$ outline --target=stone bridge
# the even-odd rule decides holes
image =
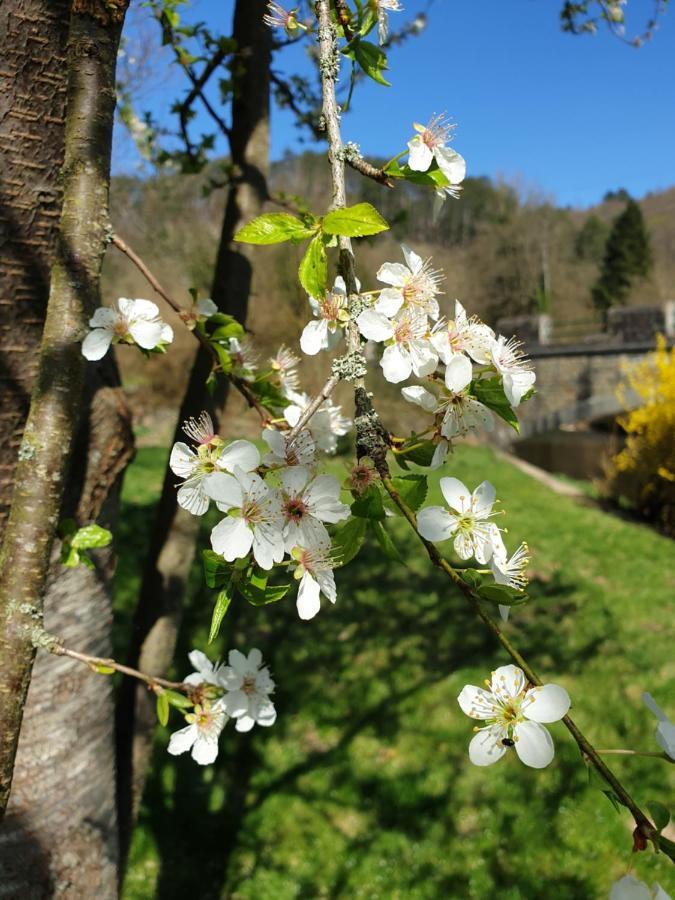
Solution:
[[[537,394],[520,409],[521,437],[525,438],[562,428],[584,427],[602,421],[609,422],[625,409],[616,397],[617,388],[623,377],[625,367],[638,361],[654,350],[657,332],[663,333],[671,346],[675,337],[675,300],[661,306],[621,308],[609,311],[606,330],[592,334],[590,327],[570,341],[568,329],[566,342],[557,338],[555,325],[547,315],[499,320],[498,331],[506,335],[516,334],[523,342],[525,350],[533,361],[537,375]],[[500,444],[511,442],[505,429],[499,428],[496,436]],[[625,393],[627,406],[639,401],[633,391]]]

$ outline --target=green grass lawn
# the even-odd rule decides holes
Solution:
[[[239,599],[232,604],[211,657],[232,648],[261,647],[274,672],[278,718],[274,727],[239,736],[231,726],[224,731],[217,765],[203,770],[186,757],[170,758],[165,751],[169,731],[182,726],[175,712],[169,729],[158,728],[153,766],[133,844],[123,900],[237,898],[252,900],[335,898],[525,900],[603,898],[631,860],[630,818],[617,813],[592,780],[562,724],[550,726],[558,750],[553,764],[542,772],[525,768],[512,753],[488,770],[472,767],[466,753],[473,723],[462,714],[455,699],[464,683],[479,683],[508,658],[440,573],[432,570],[403,521],[396,521],[394,533],[407,566],[382,559],[376,545],[368,544],[354,563],[336,573],[339,601],[306,624],[298,619],[292,594],[275,605],[255,609]],[[507,632],[543,678],[564,685],[573,699],[572,715],[597,747],[655,748],[653,719],[640,702],[642,690],[650,690],[672,714],[675,671],[672,631],[675,545],[652,531],[557,495],[483,448],[461,447],[447,468],[472,488],[485,477],[497,486],[511,550],[524,538],[533,550],[531,604],[515,611]],[[141,450],[125,480],[117,601],[120,641],[140,574],[134,553],[147,533],[162,474],[163,450]],[[614,758],[611,764],[637,801],[668,800],[672,768],[658,760]],[[184,654],[194,646],[205,650],[212,598],[195,571],[187,623],[173,674],[181,677],[190,670]],[[637,876],[674,891],[670,863],[646,851],[634,860]],[[437,476],[427,502],[439,503]],[[342,479],[345,463],[336,460],[334,470]]]

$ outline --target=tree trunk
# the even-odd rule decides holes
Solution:
[[[17,390],[3,396],[3,420],[12,421],[18,434],[22,418],[14,406],[24,401],[36,368],[26,361],[31,353],[39,364],[21,458],[16,471],[14,500],[5,535],[0,582],[0,729],[3,733],[0,772],[3,807],[11,784],[14,755],[33,658],[30,628],[41,619],[41,596],[48,586],[47,625],[92,652],[106,654],[110,613],[105,588],[108,560],[100,559],[94,578],[81,572],[48,575],[52,540],[59,517],[72,435],[81,410],[80,384],[83,365],[79,344],[84,324],[98,300],[98,275],[104,247],[116,53],[123,7],[112,5],[75,3],[70,25],[68,63],[68,143],[63,174],[65,198],[41,352],[35,333],[44,315],[48,269],[55,250],[53,222],[58,212],[57,172],[63,147],[63,53],[67,4],[41,2],[3,4],[4,32],[13,52],[4,75],[15,82],[4,86],[0,138],[7,136],[13,117],[25,124],[13,145],[25,153],[16,201],[3,195],[6,230],[2,296],[13,300],[3,307],[3,325],[12,314],[24,330],[23,351],[10,375]],[[0,897],[116,896],[110,688],[88,672],[71,671],[65,660],[44,659],[38,664],[21,744],[15,792],[0,843]],[[103,377],[113,384],[95,390],[64,513],[76,511],[83,522],[95,518],[130,453],[129,425],[112,364]],[[7,491],[9,479],[5,470],[2,488]],[[23,297],[27,298],[22,311],[15,308]],[[35,44],[38,55],[25,51]],[[101,514],[110,520],[112,508]],[[37,232],[31,222],[43,223]]]
[[[259,215],[268,196],[271,30],[261,21],[266,9],[266,0],[236,0],[232,35],[239,48],[238,61],[241,65],[233,102],[230,148],[234,174],[229,190],[214,274],[212,297],[222,311],[232,314],[243,323],[246,319],[252,276],[252,247],[232,243],[234,234],[242,224]],[[199,520],[176,505],[175,475],[167,468],[134,621],[130,663],[154,675],[163,675],[172,662],[186,582],[194,557]],[[156,716],[154,703],[147,693],[130,682],[124,685],[117,711],[119,811],[121,848],[125,854],[145,780]],[[211,365],[210,356],[199,348],[180,409],[174,440],[184,440],[181,428],[183,420],[209,408],[217,423],[217,411],[226,399],[222,394],[216,404],[204,387]]]

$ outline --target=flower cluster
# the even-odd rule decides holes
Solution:
[[[238,650],[231,650],[228,655],[228,665],[212,663],[201,651],[193,650],[188,657],[195,671],[185,679],[185,683],[193,686],[196,700],[191,712],[185,714],[187,726],[173,733],[169,741],[168,752],[175,756],[191,750],[192,759],[203,766],[214,762],[218,753],[218,743],[221,732],[230,719],[235,719],[235,727],[238,732],[249,732],[256,724],[267,727],[273,725],[276,719],[276,710],[270,698],[275,686],[267,667],[262,664],[262,653],[254,647],[246,657]]]
[[[178,490],[178,504],[195,515],[205,514],[212,499],[220,511],[226,514],[211,532],[212,549],[228,563],[249,558],[264,571],[282,563],[287,553],[299,584],[297,607],[301,618],[310,619],[318,612],[320,592],[332,603],[336,599],[330,536],[326,527],[350,517],[349,507],[340,501],[340,485],[333,476],[317,474],[317,443],[309,430],[303,429],[292,441],[280,431],[265,429],[261,435],[270,450],[262,461],[257,447],[249,441],[237,440],[227,444],[215,434],[210,417],[205,412],[200,418],[185,423],[185,432],[194,441],[193,448],[182,442],[174,444],[170,460],[171,469],[184,480]],[[332,435],[329,415],[320,409],[315,415],[328,418],[319,427],[318,433],[325,436]]]
[[[116,308],[98,307],[89,321],[90,330],[85,337],[82,344],[82,353],[87,360],[98,361],[106,354],[112,343],[134,344],[146,352],[153,351],[163,352],[166,345],[173,341],[173,329],[160,318],[158,307],[152,301],[141,299],[118,298]]]

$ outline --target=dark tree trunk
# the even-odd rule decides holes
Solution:
[[[261,21],[266,9],[266,0],[236,0],[232,37],[240,48],[237,60],[241,67],[233,103],[230,147],[234,174],[229,190],[214,274],[212,296],[219,308],[245,323],[252,280],[251,248],[233,243],[233,236],[240,226],[260,213],[267,198],[267,178],[269,171],[269,126],[271,43],[270,29]],[[187,578],[194,558],[199,519],[176,507],[175,475],[167,468],[134,622],[130,663],[152,674],[164,674],[172,661]],[[118,705],[118,753],[120,834],[123,851],[127,848],[135,815],[144,785],[155,719],[155,706],[146,692],[127,682]],[[226,399],[222,394],[215,404],[204,388],[211,364],[210,357],[200,349],[196,357],[179,413],[174,440],[183,440],[181,426],[184,419],[208,408],[217,422],[217,412]]]
[[[3,433],[13,437],[0,458],[0,512],[6,514],[30,391],[33,386],[30,467],[25,459],[17,466],[15,500],[3,551],[1,603],[0,712],[3,733],[1,782],[4,805],[11,780],[13,758],[22,712],[24,717],[11,801],[0,843],[0,897],[116,897],[116,846],[111,685],[65,660],[45,656],[38,661],[26,707],[24,702],[33,656],[22,598],[32,605],[39,618],[41,593],[45,592],[45,625],[82,649],[105,656],[109,651],[110,604],[106,584],[112,560],[111,551],[100,554],[95,572],[79,570],[63,573],[55,559],[49,569],[54,528],[60,517],[73,514],[81,521],[114,522],[117,480],[132,451],[129,421],[112,360],[91,374],[84,404],[78,389],[81,329],[98,297],[98,273],[104,245],[116,51],[125,3],[73,3],[74,13],[58,0],[6,0],[0,10],[2,45],[0,72],[0,151],[2,158],[0,265],[0,348],[3,384],[0,411]],[[69,147],[62,179],[66,77],[65,49],[69,23],[68,90]],[[81,424],[74,469],[67,479],[68,452],[76,422]],[[45,326],[50,268],[55,260],[48,314]],[[66,198],[59,228],[62,182]],[[67,482],[65,503],[62,508],[62,485]]]

